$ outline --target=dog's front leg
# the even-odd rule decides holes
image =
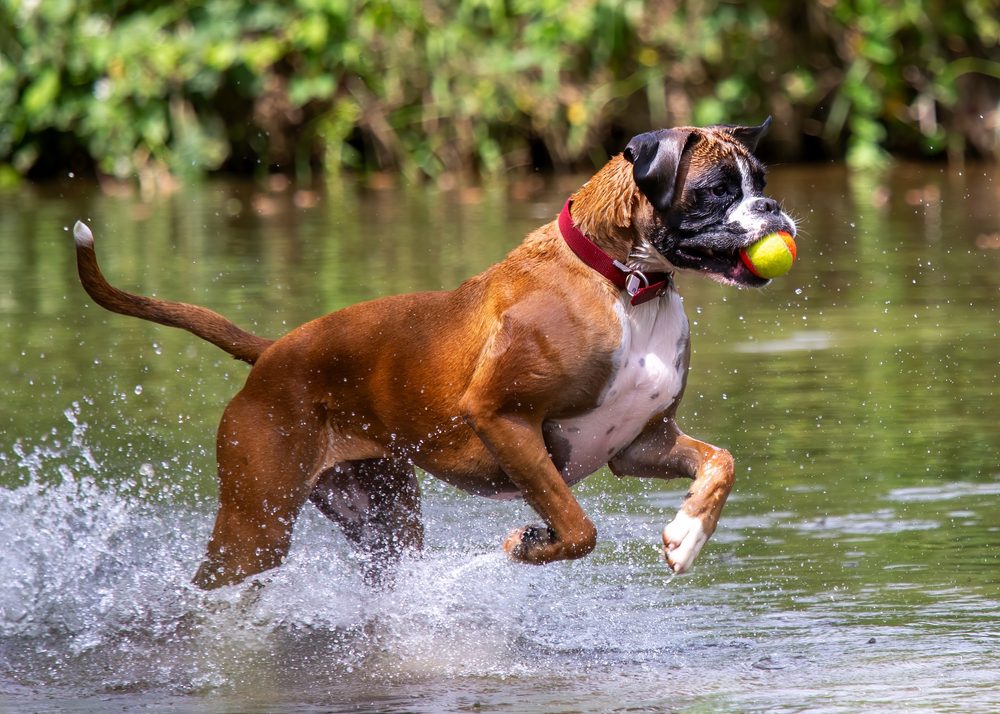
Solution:
[[[551,459],[543,437],[542,423],[549,407],[559,395],[559,374],[553,374],[553,361],[544,357],[546,349],[537,349],[544,339],[522,324],[505,316],[485,349],[460,405],[462,416],[495,458],[499,467],[544,522],[545,527],[529,526],[515,531],[504,541],[504,548],[515,560],[535,564],[582,557],[592,551],[596,543],[596,528],[584,512]],[[520,339],[529,334],[531,339]]]
[[[584,512],[548,455],[542,434],[541,426],[520,415],[490,413],[485,410],[473,408],[466,412],[465,418],[496,458],[507,477],[519,488],[524,499],[541,517],[547,527],[529,526],[514,531],[504,542],[504,549],[515,559],[532,565],[582,557],[592,551],[596,543],[596,528]]]
[[[728,451],[690,437],[682,433],[672,418],[658,418],[650,423],[641,435],[627,448],[612,460],[609,466],[616,475],[661,478],[692,477],[693,482],[677,515],[663,530],[662,538],[665,558],[674,572],[683,573],[689,569],[705,543],[715,530],[724,505],[734,483],[735,471],[733,458]]]

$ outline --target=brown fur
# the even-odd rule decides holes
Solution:
[[[594,548],[597,533],[553,462],[543,434],[543,422],[587,413],[596,406],[614,368],[613,357],[622,340],[618,289],[571,253],[553,221],[533,232],[506,259],[451,291],[394,296],[348,307],[302,325],[275,342],[256,337],[203,308],[130,295],[109,286],[100,273],[92,245],[77,244],[81,279],[88,292],[107,309],[187,329],[254,365],[243,388],[226,407],[218,432],[219,510],[205,559],[193,580],[205,589],[230,584],[280,564],[286,555],[297,513],[308,499],[342,528],[351,542],[370,557],[368,574],[374,580],[405,551],[421,547],[422,529],[415,466],[473,494],[520,493],[548,527],[516,530],[503,546],[517,560],[535,564],[582,556]],[[732,460],[726,452],[683,435],[672,418],[676,405],[650,421],[642,435],[610,463],[616,474],[669,478],[684,476],[695,480],[684,509],[712,532],[732,482]],[[652,207],[634,184],[629,163],[618,155],[575,194],[573,216],[583,231],[620,261],[629,258],[653,218]],[[692,156],[689,172],[711,160],[713,143],[707,139]]]
[[[245,332],[217,313],[199,306],[149,298],[122,291],[110,285],[101,273],[92,245],[77,245],[78,271],[82,284],[90,296],[100,305],[110,311],[151,321],[168,326],[185,329],[231,354],[234,358],[253,364],[259,356],[273,341]]]

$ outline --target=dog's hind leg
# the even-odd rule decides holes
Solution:
[[[362,557],[365,581],[372,586],[385,584],[391,579],[394,568],[404,553],[421,549],[423,541],[423,526],[421,520],[419,487],[412,464],[383,458],[354,461],[340,464],[326,470],[320,475],[308,498],[323,513],[340,526],[345,535]]]
[[[276,404],[259,400],[245,390],[235,397],[225,411],[218,431],[217,450],[219,473],[219,509],[205,558],[192,580],[200,588],[209,589],[240,582],[250,576],[281,565],[290,547],[293,526],[299,511],[309,494],[311,480],[320,451],[317,445],[321,421],[319,415],[289,404]]]

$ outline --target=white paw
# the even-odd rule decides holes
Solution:
[[[700,519],[692,517],[682,511],[664,528],[662,536],[664,556],[669,566],[677,575],[688,571],[708,538],[702,523]]]

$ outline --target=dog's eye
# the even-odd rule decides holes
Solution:
[[[728,195],[729,191],[728,187],[724,184],[718,184],[713,186],[709,189],[711,194],[715,197],[720,198]]]

